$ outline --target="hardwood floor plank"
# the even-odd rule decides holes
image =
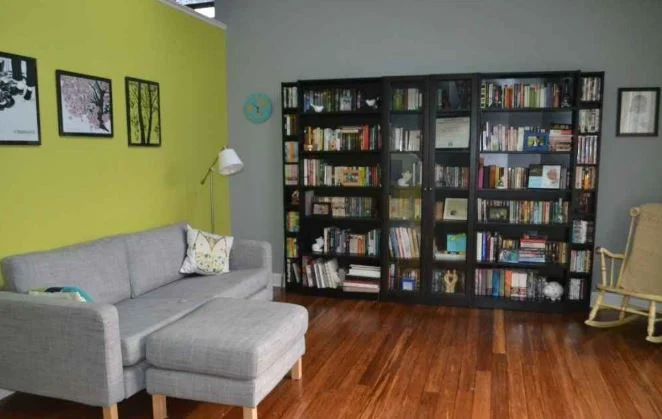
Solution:
[[[579,418],[662,418],[662,352],[659,347],[644,341],[646,325],[643,321],[610,330],[591,329],[583,325],[584,316],[432,307],[308,297],[289,294],[286,301],[306,306],[310,316],[303,380],[295,381],[286,376],[258,406],[259,419],[396,418]],[[0,401],[0,419],[41,419],[100,418],[101,409],[70,402],[18,393]],[[180,419],[241,419],[243,410],[238,407],[168,398],[169,417]],[[120,419],[151,418],[151,399],[144,391],[118,405]]]

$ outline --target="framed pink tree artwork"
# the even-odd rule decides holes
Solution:
[[[110,79],[59,70],[56,70],[56,79],[59,130],[60,136],[80,136],[113,137],[112,87],[112,83]]]

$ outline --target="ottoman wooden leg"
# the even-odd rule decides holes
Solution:
[[[291,370],[291,378],[294,380],[301,380],[302,378],[302,358],[299,358],[294,365]]]
[[[102,408],[103,412],[103,419],[118,419],[118,415],[117,404],[114,404],[114,405]]]
[[[257,407],[243,407],[243,419],[256,419],[258,418],[257,413]]]
[[[154,394],[152,397],[153,419],[163,419],[167,418],[166,396],[158,394]]]

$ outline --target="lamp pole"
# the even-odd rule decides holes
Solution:
[[[214,182],[214,178],[213,174],[214,170],[213,169],[218,160],[218,155],[208,169],[205,175],[199,184],[204,185],[208,177],[210,181],[209,183],[210,185],[210,214],[211,220],[210,218],[211,233],[215,233],[215,217]]]

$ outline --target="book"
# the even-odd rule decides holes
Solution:
[[[410,291],[417,291],[420,287],[420,270],[416,268],[403,268],[394,264],[390,264],[389,267],[389,280],[388,278],[389,289],[393,290]]]
[[[295,233],[299,231],[299,213],[294,211],[288,211],[287,213],[286,224],[286,228],[288,232]]]
[[[283,124],[285,135],[290,136],[297,134],[297,124],[298,120],[297,115],[291,114],[284,114],[283,117]]]
[[[303,112],[348,112],[366,109],[377,110],[379,104],[377,99],[373,97],[375,101],[373,106],[369,106],[366,100],[370,99],[369,95],[361,89],[336,88],[334,89],[318,89],[304,90],[303,97]]]
[[[529,165],[528,182],[528,188],[549,189],[561,189],[562,179],[565,175],[562,170],[562,166],[558,165]]]
[[[287,87],[282,87],[282,101],[284,109],[290,109],[297,108],[298,104],[298,90],[296,86],[291,86]]]
[[[499,207],[506,207],[508,210],[508,222],[512,224],[542,224],[565,223],[568,219],[569,202],[565,201],[561,198],[555,201],[527,201],[505,200],[486,200],[478,197],[477,204],[478,222],[488,222],[488,208]]]
[[[411,259],[420,257],[420,228],[400,227],[392,227],[389,232],[389,253],[392,258],[399,259]]]
[[[598,133],[600,130],[600,109],[581,109],[579,112],[579,133],[584,134]]]
[[[573,220],[572,239],[572,243],[577,244],[581,244],[592,243],[593,232],[594,224],[592,221],[578,220]]]
[[[601,101],[601,85],[602,79],[599,77],[582,77],[581,80],[582,85],[581,88],[581,101]]]
[[[475,272],[475,281],[474,294],[480,296],[488,296],[496,298],[506,298],[518,301],[543,301],[547,299],[542,292],[547,282],[547,277],[539,275],[534,271],[507,269],[477,269]]]
[[[391,151],[421,151],[422,135],[420,129],[407,129],[400,127],[393,127],[391,130]]]
[[[575,189],[586,190],[591,190],[595,189],[596,184],[597,180],[597,171],[596,167],[592,166],[578,166],[575,170]]]
[[[284,143],[285,163],[298,163],[298,143],[293,141],[288,141]]]
[[[355,187],[378,187],[381,185],[380,176],[380,166],[336,166],[323,160],[315,159],[304,159],[303,166],[303,180],[305,186],[332,186]]]
[[[304,150],[307,152],[324,151],[377,151],[381,149],[382,145],[381,129],[380,125],[363,125],[359,126],[342,126],[334,129],[329,128],[306,126],[304,129]]]
[[[435,126],[435,148],[439,149],[454,148],[469,148],[470,130],[470,117],[455,117],[453,118],[437,118]]]
[[[417,88],[394,88],[392,94],[392,101],[391,103],[393,111],[415,111],[420,109],[423,105],[423,99],[422,92]]]
[[[380,244],[380,230],[376,229],[370,231],[366,233],[355,233],[348,229],[343,229],[336,227],[325,227],[322,231],[323,244],[322,249],[323,254],[328,255],[349,255],[377,257],[379,254]]]
[[[406,220],[421,220],[421,207],[422,199],[410,197],[403,198],[389,197],[389,219]]]
[[[436,187],[457,188],[463,188],[465,189],[469,187],[469,167],[456,167],[442,166],[436,163],[435,168],[435,183]]]
[[[502,109],[543,108],[555,108],[571,106],[572,93],[569,78],[554,82],[534,83],[530,82],[510,83],[503,81],[486,81],[481,84],[481,108]]]
[[[298,183],[298,165],[294,164],[285,164],[284,169],[285,185],[297,185]]]
[[[468,198],[445,198],[444,205],[443,220],[467,220],[467,216]]]

